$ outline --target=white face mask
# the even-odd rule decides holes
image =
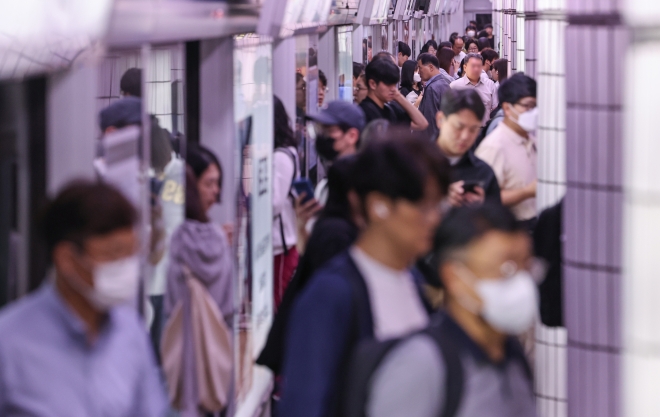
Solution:
[[[518,335],[524,333],[532,326],[538,310],[538,292],[532,276],[528,271],[520,270],[510,277],[506,278],[486,279],[476,279],[474,286],[475,290],[481,299],[483,304],[480,312],[474,311],[474,304],[462,300],[458,300],[464,307],[475,314],[479,314],[482,318],[496,330],[509,335]]]
[[[94,287],[92,288],[78,282],[79,279],[73,280],[69,280],[87,299],[98,311],[105,312],[118,305],[128,302],[136,297],[138,290],[140,263],[138,255],[134,255],[114,261],[101,263],[95,266],[92,271]]]
[[[517,115],[518,119],[516,122],[521,128],[527,132],[536,132],[538,125],[538,108],[534,108],[523,113],[519,113],[511,106],[512,111]]]
[[[474,37],[476,35],[475,31],[468,31],[467,34],[467,36],[472,37]]]
[[[422,81],[421,78],[420,74],[418,73],[414,73],[413,80],[414,82],[418,83]]]

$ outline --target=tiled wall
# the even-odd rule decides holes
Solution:
[[[622,416],[649,417],[660,415],[660,402],[658,398],[658,388],[660,384],[660,334],[658,320],[660,316],[660,305],[658,301],[660,232],[660,165],[657,157],[660,147],[657,131],[658,111],[657,100],[659,89],[655,83],[646,83],[643,78],[631,75],[641,68],[652,68],[660,63],[660,39],[656,33],[660,23],[660,2],[644,0],[627,0],[624,11],[626,23],[632,27],[633,38],[627,54],[619,58],[625,65],[625,76],[622,80],[624,95],[624,121],[625,143],[623,147],[624,155],[624,224],[623,301],[623,328],[622,393],[623,409]]]
[[[538,170],[537,204],[540,211],[557,203],[566,194],[566,115],[565,76],[566,70],[565,57],[565,0],[536,0],[537,13],[535,23],[538,33],[535,45],[537,60],[535,64],[538,87],[539,127],[537,132]],[[541,417],[563,417],[567,415],[567,333],[564,327],[548,327],[539,323],[536,329],[535,388]]]
[[[620,22],[617,0],[592,0],[588,1],[567,1],[569,25],[566,30],[566,87],[567,97],[566,163],[567,189],[564,210],[564,268],[565,314],[568,337],[568,410],[570,416],[587,416],[612,417],[620,415],[621,294],[622,284],[622,222],[623,180],[622,169],[623,131],[622,126],[623,80],[627,77],[623,70],[628,38],[628,31]]]

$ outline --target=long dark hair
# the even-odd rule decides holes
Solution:
[[[224,177],[222,166],[213,152],[203,146],[196,144],[189,144],[186,154],[186,163],[191,168],[195,178],[198,180],[211,164],[216,165],[220,173],[218,187],[222,190],[223,177]],[[218,202],[221,202],[221,192],[218,197]]]
[[[192,167],[186,165],[185,210],[186,219],[194,220],[205,223],[208,222],[208,218],[202,206],[201,197],[198,190],[196,177]]]
[[[298,145],[297,140],[291,127],[291,124],[289,116],[281,100],[277,96],[273,96],[274,120],[274,148],[287,147],[293,146],[297,148]]]
[[[402,65],[401,76],[401,87],[409,90],[413,90],[414,78],[413,80],[415,69],[417,65],[415,61],[408,60]]]

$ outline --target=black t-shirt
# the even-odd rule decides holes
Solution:
[[[398,103],[394,102],[387,103],[383,108],[380,108],[371,98],[367,97],[360,103],[360,106],[363,110],[365,114],[367,123],[379,119],[385,119],[394,124],[405,124],[409,126],[411,122],[411,119],[402,107]]]
[[[501,204],[501,191],[494,172],[488,164],[474,155],[473,151],[469,150],[459,161],[457,164],[452,167],[451,176],[452,183],[458,181],[479,181],[483,182],[483,186],[485,193],[485,201],[494,204]]]

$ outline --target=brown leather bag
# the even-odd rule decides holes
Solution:
[[[193,276],[189,269],[184,266],[184,278],[187,284],[189,300],[181,299],[175,307],[164,329],[161,346],[162,365],[168,387],[169,398],[173,407],[179,410],[195,408],[210,413],[223,410],[229,402],[229,390],[232,377],[233,351],[231,333],[217,305],[201,282]],[[190,391],[184,387],[185,376],[184,339],[190,333],[192,342],[192,354],[194,358],[194,373],[196,382],[195,405],[186,404],[185,393]],[[186,323],[186,317],[190,317],[190,323]],[[185,308],[189,308],[189,314],[186,314]]]

